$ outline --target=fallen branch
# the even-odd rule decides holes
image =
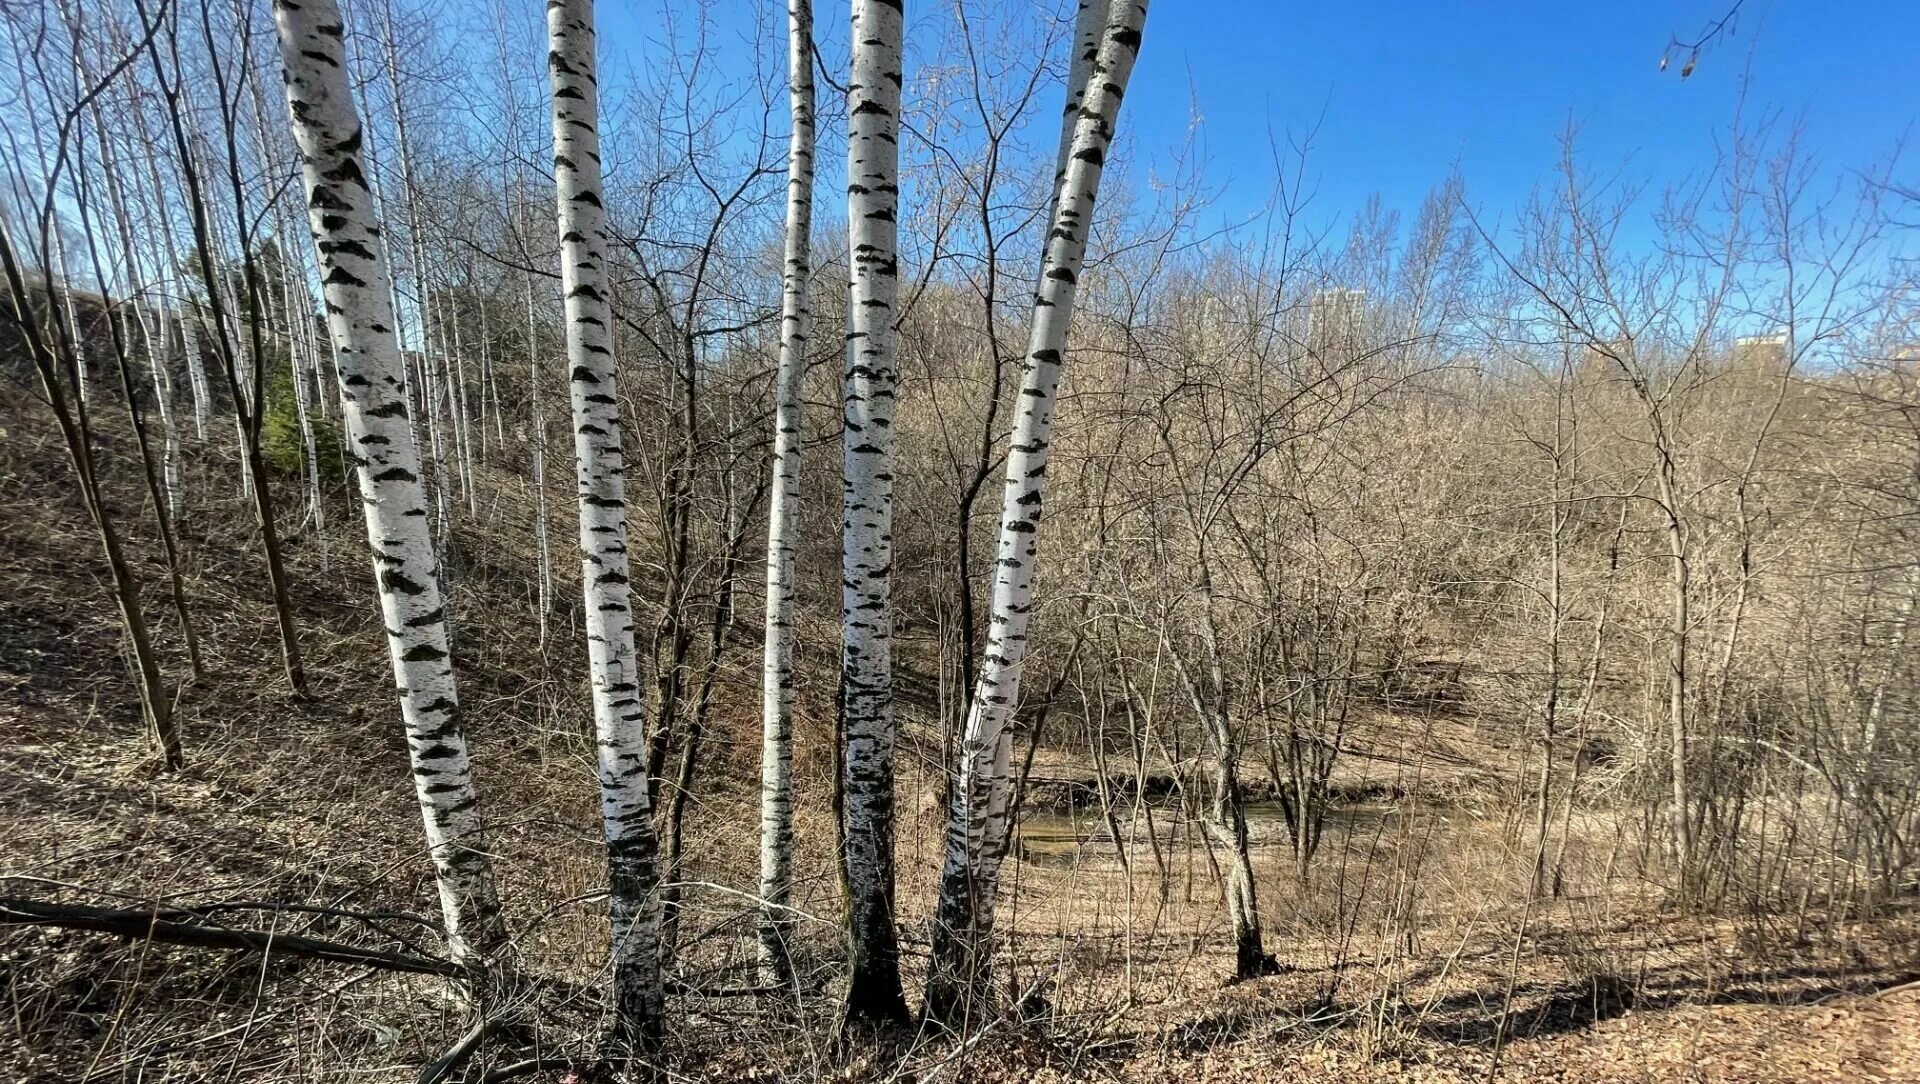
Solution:
[[[469,1061],[477,1051],[487,1035],[499,1029],[498,1021],[482,1019],[443,1055],[424,1067],[418,1078],[418,1084],[440,1084]]]
[[[23,925],[94,931],[164,943],[196,947],[236,949],[367,966],[389,971],[456,977],[469,977],[469,969],[448,960],[369,948],[303,936],[214,925],[182,911],[154,908],[106,908],[75,904],[59,904],[0,897],[0,925]]]

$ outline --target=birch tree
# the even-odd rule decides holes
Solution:
[[[594,7],[592,0],[554,0],[548,7],[553,146],[558,199],[558,226],[577,475],[583,586],[598,752],[603,827],[608,848],[616,1015],[613,1056],[653,1052],[660,1044],[664,1001],[660,961],[660,910],[655,838],[648,784],[643,695],[634,638],[622,445],[611,331],[613,317],[605,262],[606,228],[599,152]]]
[[[348,84],[342,22],[334,0],[280,0],[274,8],[294,139],[301,153],[304,190],[336,356],[343,415],[362,497],[380,602],[406,728],[411,767],[439,889],[448,940],[455,958],[485,965],[507,951],[510,941],[492,875],[486,829],[475,792],[454,677],[437,564],[393,313],[388,267],[361,156],[362,129]]]
[[[1016,424],[1010,440],[987,643],[969,710],[960,759],[960,781],[950,808],[924,1008],[926,1019],[951,1026],[962,1023],[983,990],[990,950],[999,867],[1010,835],[1012,721],[1028,651],[1028,634],[1049,441],[1068,331],[1100,181],[1125,89],[1137,56],[1147,10],[1146,0],[1114,0],[1107,12],[1107,27],[1081,93],[1068,89],[1073,128],[1068,161],[1060,179],[1036,293]]]
[[[898,133],[903,61],[903,10],[901,0],[853,0],[848,155],[849,292],[843,395],[842,657],[839,713],[844,742],[844,868],[850,894],[848,905],[851,970],[845,1005],[846,1022],[864,1027],[904,1024],[908,1016],[900,981],[894,913],[894,721],[892,688],[893,426],[897,379],[895,310],[898,298]]]
[[[811,0],[789,0],[789,91],[791,122],[784,249],[781,339],[775,382],[775,407],[766,567],[766,609],[763,666],[760,892],[762,913],[758,932],[760,960],[769,982],[784,986],[792,983],[788,912],[793,871],[792,746],[791,716],[794,675],[795,556],[797,545],[804,376],[811,314],[808,301],[815,132]]]

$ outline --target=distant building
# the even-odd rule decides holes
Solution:
[[[1623,378],[1626,374],[1637,369],[1637,360],[1634,342],[1629,336],[1617,336],[1610,339],[1599,341],[1590,341],[1581,349],[1579,372],[1583,378],[1607,381]]]
[[[1784,331],[1739,337],[1734,340],[1733,359],[1737,365],[1746,366],[1762,369],[1776,369],[1783,365],[1787,358],[1788,336]]]
[[[1353,348],[1359,341],[1366,314],[1368,291],[1360,288],[1328,288],[1316,292],[1309,306],[1309,344],[1314,351],[1324,353]]]

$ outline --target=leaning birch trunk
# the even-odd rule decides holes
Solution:
[[[1045,222],[1052,223],[1059,206],[1062,188],[1072,157],[1073,145],[1091,75],[1106,32],[1111,0],[1080,0],[1076,13],[1067,88],[1056,152],[1056,168],[1050,192]],[[1040,270],[1043,274],[1051,245],[1042,244]]]
[[[901,0],[853,0],[848,157],[849,296],[843,393],[843,631],[840,709],[844,739],[844,867],[849,889],[848,914],[851,967],[845,1007],[845,1021],[858,1027],[887,1027],[904,1023],[908,1016],[899,975],[897,934],[894,926],[893,777],[895,730],[892,697],[892,427],[897,383],[895,311],[898,294],[897,210],[898,118],[902,84],[903,16]]]
[[[508,934],[493,881],[484,822],[477,803],[457,696],[416,445],[411,429],[385,259],[360,154],[362,131],[349,90],[343,50],[343,26],[334,0],[281,0],[274,6],[293,132],[302,157],[304,187],[339,371],[342,412],[357,470],[380,600],[407,733],[412,770],[453,956],[484,966],[509,949]]]
[[[1114,0],[1076,121],[1069,164],[1063,175],[1037,290],[1017,421],[1010,442],[988,638],[963,740],[959,784],[950,811],[924,1006],[926,1019],[952,1027],[964,1022],[986,987],[999,867],[1009,839],[1011,724],[1028,650],[1028,631],[1049,438],[1066,340],[1100,179],[1126,85],[1138,53],[1147,7],[1145,0]]]
[[[553,135],[567,351],[577,460],[582,573],[601,786],[602,815],[609,862],[616,1017],[611,1054],[617,1058],[654,1052],[661,1041],[664,1003],[659,944],[661,919],[654,829],[650,810],[644,736],[644,703],[633,626],[621,440],[611,334],[612,314],[604,252],[606,237],[598,137],[594,7],[592,0],[551,0],[548,7]]]
[[[794,569],[797,540],[803,392],[810,319],[808,296],[815,131],[811,0],[788,0],[791,128],[783,271],[782,336],[775,386],[775,411],[766,566],[766,611],[763,662],[763,719],[759,951],[767,982],[782,987],[792,985],[789,908],[793,866],[792,752],[793,628],[796,592]]]

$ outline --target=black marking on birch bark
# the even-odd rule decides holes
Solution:
[[[442,660],[448,657],[449,653],[430,643],[417,645],[405,652],[401,658],[403,662],[432,662]]]
[[[373,261],[375,257],[371,251],[362,243],[356,240],[321,241],[318,247],[323,252],[329,255],[344,254],[368,261]]]
[[[417,596],[426,592],[426,587],[402,574],[392,570],[384,570],[380,576],[380,586],[385,592],[410,596]]]

